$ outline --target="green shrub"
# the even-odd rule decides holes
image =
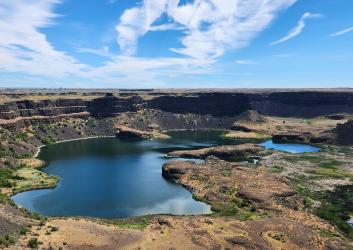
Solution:
[[[25,235],[29,230],[28,227],[23,226],[23,227],[20,228],[20,233],[21,235]]]
[[[42,139],[42,143],[45,145],[50,145],[54,143],[54,140],[52,138],[48,137],[49,138],[44,138]]]
[[[29,137],[27,133],[28,132],[23,132],[25,131],[21,132],[18,136],[19,139],[23,141],[27,141]]]
[[[11,245],[15,243],[15,238],[12,236],[8,234],[7,234],[4,236],[0,237],[0,246],[2,247],[6,246],[4,247],[9,247]]]
[[[280,166],[271,166],[273,167],[268,167],[267,170],[268,172],[273,173],[280,173],[284,171],[284,168]]]
[[[2,168],[4,169],[0,169],[0,187],[12,188],[12,183],[10,181],[14,176],[14,170],[9,168]]]
[[[38,239],[36,238],[30,238],[28,241],[28,246],[31,248],[37,248],[39,244]]]

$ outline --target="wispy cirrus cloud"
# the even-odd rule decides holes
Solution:
[[[229,50],[241,48],[245,46],[274,20],[280,12],[293,4],[297,0],[250,0],[246,1],[238,0],[197,0],[183,4],[176,0],[144,0],[141,5],[125,10],[121,16],[116,27],[118,41],[122,54],[113,54],[107,46],[100,49],[84,48],[77,48],[76,52],[96,54],[106,58],[99,67],[85,64],[66,52],[58,50],[49,41],[41,29],[45,27],[53,26],[59,16],[54,11],[55,6],[61,3],[61,0],[40,0],[34,1],[22,0],[0,1],[0,72],[17,72],[28,75],[25,79],[39,79],[54,79],[53,82],[59,82],[63,79],[78,79],[82,82],[111,84],[111,86],[131,85],[132,82],[138,83],[140,87],[152,84],[162,86],[171,79],[182,76],[212,74],[216,60]],[[143,58],[135,56],[139,38],[150,32],[162,32],[168,30],[178,30],[181,46],[170,49],[176,53],[176,57],[165,57]],[[164,23],[160,23],[162,16],[166,16]],[[239,60],[238,63],[247,64],[246,60]]]
[[[121,17],[119,23],[116,27],[118,34],[118,42],[123,53],[127,55],[133,55],[136,51],[138,43],[138,39],[143,36],[148,32],[153,30],[153,24],[164,14],[168,16],[169,20],[165,27],[177,25],[184,27],[185,31],[181,38],[182,47],[170,49],[176,53],[184,55],[193,58],[205,59],[208,58],[217,58],[223,55],[228,49],[238,49],[244,47],[255,37],[268,26],[271,21],[277,16],[280,11],[287,8],[293,4],[296,0],[251,0],[247,1],[237,0],[196,0],[191,3],[179,4],[179,0],[144,0],[141,6],[132,8],[125,11]]]
[[[236,64],[245,65],[252,65],[257,64],[257,63],[251,60],[236,60],[235,62]]]
[[[82,48],[77,48],[76,51],[80,53],[89,53],[108,58],[101,66],[94,67],[80,62],[73,57],[62,51],[57,51],[40,30],[40,28],[51,26],[55,24],[55,20],[58,16],[53,10],[56,4],[61,4],[60,0],[40,0],[36,1],[18,0],[0,1],[0,72],[13,73],[23,73],[39,78],[48,78],[63,79],[68,77],[81,78],[82,81],[102,81],[119,84],[131,84],[131,80],[135,80],[142,84],[155,83],[161,82],[161,78],[167,79],[178,74],[197,74],[201,72],[206,73],[204,70],[210,62],[205,63],[204,61],[179,58],[139,58],[123,56],[112,53],[107,46],[100,49]]]
[[[41,28],[54,25],[54,19],[58,17],[52,10],[55,4],[62,2],[58,0],[42,0],[36,1],[16,0],[10,1],[0,1],[0,52],[1,58],[0,67],[2,71],[13,72],[17,71],[46,76],[63,76],[75,73],[86,68],[86,66],[78,62],[73,58],[65,53],[57,50],[48,41],[45,35],[38,30]]]
[[[353,31],[353,27],[351,27],[346,29],[333,33],[330,35],[331,37],[340,36]]]
[[[271,43],[270,45],[274,45],[285,42],[301,34],[306,25],[305,20],[310,19],[319,18],[323,16],[320,14],[314,14],[310,13],[306,12],[308,13],[304,13],[298,22],[297,26],[292,29],[287,35],[280,39]]]

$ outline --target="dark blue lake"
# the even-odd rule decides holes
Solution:
[[[42,170],[49,174],[60,176],[61,180],[58,186],[54,189],[36,190],[21,193],[11,197],[17,204],[26,208],[44,215],[57,216],[84,216],[110,218],[118,218],[150,214],[168,213],[178,215],[210,213],[210,206],[204,203],[193,200],[192,194],[180,185],[174,184],[161,176],[163,163],[171,159],[164,158],[164,154],[173,150],[189,148],[197,148],[225,143],[219,136],[221,132],[213,131],[185,131],[171,133],[173,139],[132,142],[123,142],[113,138],[102,138],[65,142],[42,148],[39,157],[47,162],[47,166]]]
[[[56,175],[60,177],[60,183],[55,189],[36,190],[20,193],[12,197],[17,204],[30,210],[47,216],[83,216],[107,218],[119,218],[151,214],[159,214],[163,213],[178,215],[201,214],[210,213],[210,205],[194,200],[191,193],[180,185],[170,182],[162,177],[162,165],[172,158],[164,158],[165,154],[173,150],[194,149],[210,146],[239,143],[243,141],[225,139],[220,136],[223,131],[179,131],[170,133],[172,139],[162,140],[155,140],[132,142],[126,142],[113,138],[103,138],[82,140],[59,143],[42,148],[38,157],[48,163],[42,170],[51,175]],[[320,149],[308,145],[298,144],[273,144],[271,140],[261,144],[266,147],[295,153],[310,152],[315,152]]]

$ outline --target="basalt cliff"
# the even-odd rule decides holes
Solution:
[[[163,115],[176,114],[205,116],[207,115],[215,118],[230,117],[235,117],[247,110],[256,110],[260,113],[271,116],[309,118],[340,113],[353,113],[353,91],[322,91],[317,90],[307,91],[295,91],[276,91],[272,92],[268,91],[239,92],[221,91],[209,92],[205,91],[195,92],[140,92],[136,93],[132,92],[109,94],[100,93],[103,96],[87,100],[82,99],[78,96],[75,98],[61,98],[35,101],[30,98],[16,101],[10,101],[0,105],[0,123],[2,127],[9,128],[22,127],[37,120],[53,119],[70,116],[77,117],[88,117],[101,118],[114,117],[120,114],[128,112],[137,112],[143,110],[156,110],[166,113]],[[221,127],[229,128],[229,123],[222,121]],[[208,126],[214,127],[215,123]]]

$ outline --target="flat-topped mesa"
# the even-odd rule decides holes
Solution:
[[[168,153],[169,158],[170,157],[195,158],[199,158],[204,159],[211,155],[221,159],[234,160],[246,159],[252,156],[256,156],[260,154],[260,152],[265,149],[261,146],[255,144],[247,143],[245,144],[237,145],[233,145],[219,146],[206,148],[195,150],[185,150],[175,151]]]
[[[115,128],[115,134],[117,138],[125,140],[139,140],[158,139],[166,139],[170,138],[169,136],[155,131],[150,132],[146,131],[144,131],[128,127],[124,125],[116,125]]]

